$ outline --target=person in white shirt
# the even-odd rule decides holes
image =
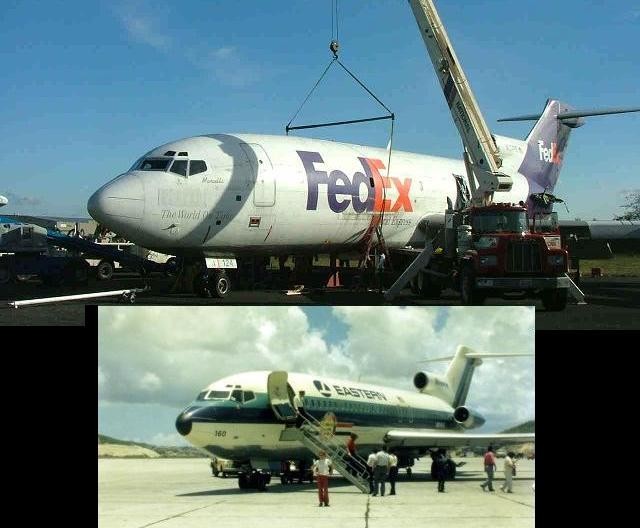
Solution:
[[[391,490],[389,495],[396,495],[395,486],[396,482],[398,473],[398,460],[397,456],[393,453],[389,453],[389,479]]]
[[[331,460],[327,456],[325,451],[319,451],[319,459],[315,461],[312,467],[314,476],[317,481],[319,500],[319,506],[329,507],[328,481],[328,477],[333,471],[333,466]]]
[[[385,481],[389,473],[389,468],[390,460],[387,452],[387,448],[383,446],[381,450],[377,452],[375,456],[374,473],[374,489],[373,496],[377,496],[379,489],[383,497],[385,493]]]
[[[367,462],[367,466],[369,474],[369,479],[370,494],[373,494],[374,490],[374,486],[373,481],[374,471],[376,456],[376,452],[371,452],[368,457]]]
[[[305,391],[299,391],[299,393],[295,395],[293,399],[293,403],[297,413],[296,423],[296,427],[299,428],[304,424],[304,422],[307,418],[303,407],[304,403]]]
[[[503,492],[512,493],[512,483],[513,475],[515,468],[516,464],[515,457],[515,453],[509,452],[505,458],[504,462],[503,471],[504,469],[505,480],[503,484],[500,488]]]

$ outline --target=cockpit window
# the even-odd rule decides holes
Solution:
[[[234,400],[239,403],[242,403],[242,391],[240,390],[233,390],[231,394],[231,399]]]
[[[205,400],[220,399],[228,399],[229,397],[229,391],[219,391],[213,390],[208,392],[208,393],[204,398]]]
[[[182,175],[182,176],[186,176],[187,174],[187,169],[188,161],[186,160],[177,160],[175,161],[174,161],[171,167],[170,172]]]
[[[244,391],[244,401],[245,403],[254,399],[255,399],[255,396],[253,392],[251,391]]]
[[[168,159],[156,158],[145,158],[140,164],[137,170],[156,171],[166,171],[169,165],[172,160]]]
[[[193,175],[201,173],[206,171],[207,167],[206,163],[202,160],[191,160],[190,165],[190,175]]]
[[[200,392],[197,397],[197,398],[195,399],[200,401],[205,399],[205,395],[206,395],[208,391],[205,390],[205,391]]]

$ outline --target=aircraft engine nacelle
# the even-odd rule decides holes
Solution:
[[[452,399],[451,390],[448,383],[444,377],[428,372],[419,372],[414,375],[413,382],[415,387],[422,393],[437,397],[446,400]]]
[[[455,421],[460,425],[466,429],[476,428],[481,426],[485,423],[485,419],[479,414],[475,412],[464,406],[458,406],[454,411],[453,416]]]

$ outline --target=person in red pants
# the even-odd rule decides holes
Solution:
[[[331,460],[327,456],[325,451],[319,451],[319,459],[314,462],[313,467],[313,474],[317,481],[319,500],[319,506],[329,506],[328,479],[329,475],[333,473],[333,468]]]

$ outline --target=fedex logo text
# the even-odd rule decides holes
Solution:
[[[551,148],[544,148],[544,140],[538,140],[539,156],[540,161],[551,162],[549,163],[559,164],[560,162],[559,151],[558,153],[556,142],[551,142]]]
[[[327,196],[329,208],[334,212],[339,213],[343,212],[351,205],[356,213],[389,211],[390,212],[412,212],[412,206],[409,194],[412,179],[408,178],[383,177],[378,170],[386,168],[380,159],[358,158],[363,168],[363,172],[356,172],[351,178],[341,170],[334,170],[330,172],[316,169],[315,164],[323,164],[324,160],[319,152],[297,151],[306,172],[308,187],[307,210],[317,210],[318,204],[319,185],[327,185]],[[383,199],[383,188],[395,188],[399,195],[392,204],[390,199]],[[361,200],[360,193],[362,184],[367,188],[367,196]]]

